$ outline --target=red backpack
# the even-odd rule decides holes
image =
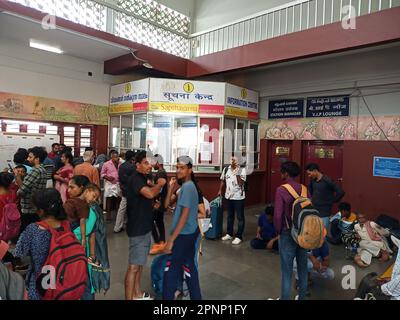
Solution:
[[[0,240],[7,242],[15,238],[19,235],[21,224],[21,216],[16,203],[12,197],[7,202],[2,201],[4,205],[2,214],[2,218],[0,221]]]
[[[42,300],[78,300],[83,296],[88,277],[88,264],[85,250],[70,229],[69,222],[65,220],[62,224],[62,230],[60,231],[54,229],[44,222],[36,223],[50,232],[52,236],[51,239],[49,253],[41,273],[36,282],[38,291],[42,294]],[[50,283],[46,280],[50,279]],[[46,284],[46,288],[42,287]]]

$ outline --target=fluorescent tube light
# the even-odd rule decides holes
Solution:
[[[52,46],[46,44],[40,43],[34,40],[30,40],[30,47],[38,49],[55,53],[59,54],[63,54],[63,52],[60,48]]]

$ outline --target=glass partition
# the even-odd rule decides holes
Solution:
[[[134,149],[142,149],[150,151],[154,154],[160,154],[164,160],[165,170],[174,171],[177,157],[187,155],[194,159],[194,171],[211,172],[219,172],[223,166],[228,165],[233,154],[242,155],[248,163],[257,168],[259,159],[258,123],[242,119],[226,118],[220,116],[150,113],[141,113],[110,116],[109,150],[114,149],[123,152]],[[224,128],[222,134],[220,128]]]
[[[120,140],[120,134],[121,118],[118,114],[118,116],[114,116],[110,117],[109,136],[109,149],[115,148],[119,148]]]
[[[148,149],[146,145],[146,138],[147,118],[147,114],[143,113],[145,114],[135,114],[134,117],[134,122],[133,143],[133,148],[136,149]]]
[[[172,151],[173,163],[175,163],[178,157],[187,155],[191,157],[196,165],[197,161],[196,158],[197,152],[198,128],[197,120],[197,116],[175,116],[174,119],[174,129],[172,137]]]
[[[121,127],[120,152],[125,151],[132,149],[133,137],[133,116],[132,114],[130,115],[125,115],[121,116]]]
[[[173,117],[168,115],[158,115],[148,114],[148,123],[147,144],[150,151],[154,154],[158,154],[162,156],[164,160],[164,165],[169,166],[172,160],[171,158],[172,150],[172,137]]]

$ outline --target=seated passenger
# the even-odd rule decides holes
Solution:
[[[328,242],[325,240],[323,245],[321,248],[315,249],[309,252],[308,257],[308,270],[310,274],[310,279],[312,276],[316,277],[329,280],[333,280],[335,275],[333,269],[329,268],[330,262],[330,254]],[[293,269],[295,276],[296,280],[298,280],[297,266],[296,259],[294,261]]]
[[[382,275],[378,277],[376,273],[368,273],[361,281],[356,294],[355,300],[400,300],[400,251],[399,249],[395,263]],[[400,240],[392,235],[391,239],[395,246],[400,247]]]
[[[351,212],[351,206],[348,202],[343,202],[339,204],[339,212],[330,219],[331,224],[330,225],[330,231],[331,237],[328,238],[328,241],[333,244],[339,244],[343,241],[343,237],[347,234],[351,233],[354,229],[354,225],[357,219],[356,213]]]
[[[279,251],[278,242],[279,238],[273,225],[274,206],[268,205],[265,209],[264,213],[261,214],[258,220],[257,234],[255,239],[251,240],[250,244],[253,249],[263,249],[274,250]]]
[[[360,241],[358,250],[356,255],[354,259],[357,264],[361,267],[366,267],[370,265],[373,257],[379,257],[381,261],[386,261],[390,259],[390,255],[392,252],[384,235],[388,235],[388,231],[378,225],[374,222],[367,220],[365,216],[361,214],[357,214],[357,219],[359,223],[355,225],[354,229],[357,233]]]

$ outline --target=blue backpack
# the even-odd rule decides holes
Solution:
[[[155,294],[157,298],[162,298],[163,290],[163,288],[164,272],[168,270],[170,263],[171,259],[171,255],[167,254],[163,254],[156,257],[154,259],[151,265],[151,276],[152,286]]]

